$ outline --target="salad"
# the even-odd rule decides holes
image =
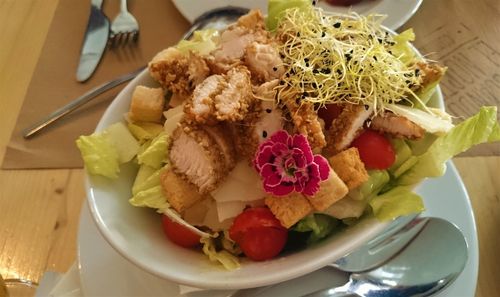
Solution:
[[[425,210],[421,198],[411,190],[427,177],[444,175],[447,160],[479,143],[500,141],[500,131],[496,107],[482,107],[475,116],[454,125],[452,117],[442,110],[431,107],[430,100],[446,70],[444,66],[419,56],[409,43],[415,39],[412,29],[393,36],[380,26],[383,16],[369,16],[328,14],[305,0],[270,0],[267,20],[258,10],[253,10],[223,31],[205,30],[196,32],[191,40],[185,40],[158,53],[148,65],[149,73],[158,86],[137,86],[132,95],[130,109],[123,121],[112,125],[102,132],[80,137],[76,142],[89,173],[114,178],[118,176],[121,164],[131,162],[139,166],[129,200],[130,206],[153,208],[159,214],[166,237],[180,246],[197,249],[228,269],[236,269],[242,256],[257,261],[270,259],[290,250],[306,248],[364,217],[374,216],[382,221]]]

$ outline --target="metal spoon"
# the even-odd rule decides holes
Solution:
[[[89,102],[97,96],[103,93],[136,77],[147,66],[144,66],[128,74],[125,74],[111,81],[102,84],[96,87],[62,107],[25,129],[22,133],[24,138],[30,138],[48,126],[77,109],[81,106]],[[183,35],[182,39],[189,39],[195,31],[208,28],[223,29],[228,25],[235,22],[239,17],[247,13],[249,10],[245,8],[235,7],[228,6],[211,10],[198,17],[188,31]]]
[[[385,264],[375,269],[362,273],[352,273],[348,282],[344,286],[318,291],[305,296],[312,297],[335,297],[356,295],[365,297],[386,296],[429,296],[443,289],[458,277],[464,268],[468,257],[468,249],[464,236],[456,226],[445,220],[437,218],[427,218],[421,230],[408,245],[406,248]]]

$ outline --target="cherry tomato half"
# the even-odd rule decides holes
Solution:
[[[319,108],[317,113],[320,118],[324,120],[325,124],[325,129],[329,129],[331,127],[332,121],[338,117],[342,111],[342,107],[340,105],[336,104],[328,104],[323,107]]]
[[[359,152],[361,159],[367,168],[368,169],[387,169],[394,163],[395,159],[395,153],[393,148],[391,144],[386,137],[372,130],[367,129],[360,134],[352,143],[352,146],[357,148]]]
[[[236,217],[229,231],[229,235],[235,242],[239,244],[244,254],[252,260],[260,261],[270,259],[279,254],[284,247],[287,239],[288,232],[274,216],[268,208],[261,207],[251,208],[244,211]]]
[[[200,236],[196,234],[184,226],[178,223],[173,221],[167,216],[163,215],[162,218],[162,223],[164,232],[169,239],[176,244],[180,246],[188,248],[197,246],[200,242]]]

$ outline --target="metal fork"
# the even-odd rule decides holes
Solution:
[[[139,34],[139,26],[137,21],[133,15],[128,12],[127,7],[127,0],[121,0],[120,5],[120,12],[113,21],[111,25],[111,31],[110,42],[112,46],[124,45],[130,42],[136,42],[138,38]]]

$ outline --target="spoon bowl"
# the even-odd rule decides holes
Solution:
[[[348,283],[340,287],[323,290],[307,295],[309,297],[327,297],[347,296],[354,294],[365,297],[386,296],[429,296],[441,290],[454,281],[464,269],[468,256],[468,249],[466,241],[461,231],[453,224],[445,220],[437,218],[427,218],[422,220],[423,224],[419,233],[409,242],[408,246],[382,266],[362,273],[352,273]]]

